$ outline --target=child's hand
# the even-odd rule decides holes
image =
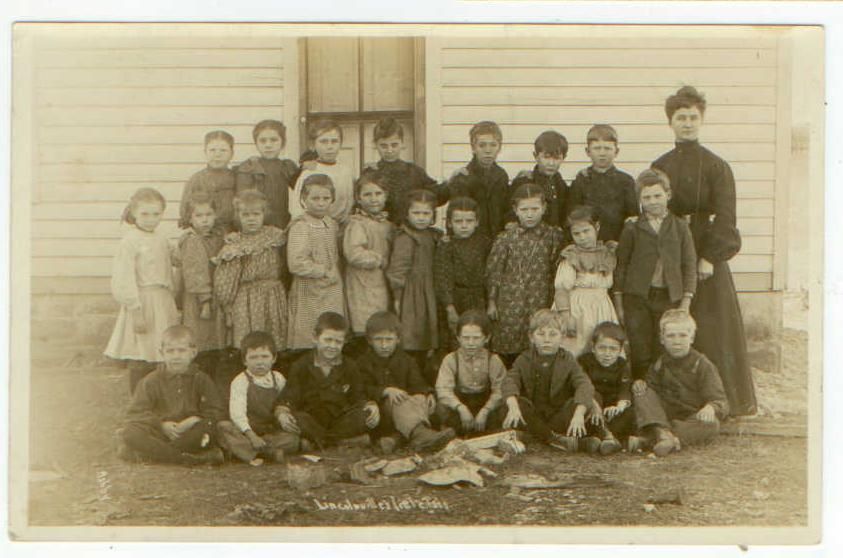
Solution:
[[[454,305],[448,305],[446,310],[447,314],[448,327],[452,333],[456,334],[456,330],[459,317],[456,309]]]
[[[402,403],[407,400],[409,396],[406,391],[400,389],[396,387],[388,387],[383,390],[383,396],[387,398],[390,404],[394,406]]]
[[[621,414],[629,407],[630,403],[628,400],[619,400],[615,406],[604,408],[603,413],[606,420],[610,421]]]
[[[460,419],[463,431],[468,432],[474,430],[474,426],[475,418],[470,411],[466,405],[460,405],[457,409]]]
[[[709,404],[707,404],[697,412],[696,417],[699,421],[706,423],[711,423],[715,422],[716,418],[716,413],[714,408]]]
[[[592,410],[590,416],[590,422],[594,425],[598,425],[602,424],[603,420],[603,411],[600,404],[595,400],[593,400],[592,405]]]
[[[693,300],[689,297],[683,297],[678,307],[678,309],[683,311],[685,312],[689,312],[690,310],[691,300]]]
[[[565,310],[558,312],[564,329],[564,334],[568,337],[576,337],[577,327],[576,319],[572,316],[569,310]]]
[[[266,447],[267,445],[264,439],[251,430],[244,432],[251,444],[253,449],[260,450]]]
[[[173,441],[179,438],[180,434],[177,423],[172,421],[166,421],[161,423],[161,429],[164,434],[169,440]]]
[[[487,409],[484,408],[477,412],[474,423],[474,428],[477,432],[481,432],[485,431],[489,413]]]
[[[435,411],[437,402],[434,394],[431,393],[426,396],[427,404],[427,412],[428,416],[432,415]]]
[[[399,300],[395,300],[394,304],[395,310],[396,315],[400,317],[401,315],[401,304]]]
[[[505,417],[502,425],[504,429],[511,429],[516,428],[520,425],[526,425],[522,414],[516,398],[511,396],[507,401],[508,411]]]
[[[698,264],[698,277],[699,281],[704,281],[709,278],[713,275],[713,264],[703,258],[700,258]]]
[[[212,318],[211,307],[210,302],[206,302],[202,304],[200,315],[200,319],[209,320]]]
[[[623,307],[621,295],[615,295],[614,300],[614,305],[619,324],[624,326],[625,320],[624,312]]]
[[[487,314],[490,320],[496,321],[498,317],[498,313],[495,301],[489,300],[487,307]]]
[[[280,426],[286,432],[297,434],[301,433],[300,429],[294,416],[288,411],[282,410],[277,412],[276,416]]]
[[[585,405],[578,405],[574,413],[566,433],[567,436],[578,437],[586,436],[585,418],[584,420],[585,412]]]
[[[380,421],[380,415],[378,406],[375,402],[369,401],[364,407],[364,411],[366,412],[367,416],[365,421],[367,428],[372,429],[376,427]]]
[[[191,416],[186,418],[177,424],[177,430],[179,434],[183,434],[192,428],[203,419],[197,416]]]
[[[301,166],[302,170],[312,171],[316,169],[317,167],[317,160],[306,160],[301,162]]]
[[[365,163],[363,171],[376,171],[378,170],[378,166],[376,162],[370,162]]]
[[[145,318],[141,307],[132,311],[132,316],[134,327],[134,332],[137,334],[143,334],[147,333],[147,326]]]
[[[634,381],[632,387],[632,391],[633,395],[638,396],[642,396],[646,392],[647,386],[646,381],[642,380],[643,379],[639,379]]]
[[[455,169],[454,171],[451,175],[449,179],[449,181],[459,176],[469,176],[469,172],[466,166],[465,166]]]

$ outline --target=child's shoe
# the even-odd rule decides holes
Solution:
[[[578,448],[578,439],[574,437],[560,435],[554,432],[555,433],[551,433],[551,438],[548,442],[549,445],[554,448],[567,453],[575,453]]]
[[[637,436],[631,435],[627,441],[627,451],[629,454],[638,453],[642,451],[643,446],[643,442],[641,438]]]
[[[657,428],[655,433],[656,435],[656,441],[653,447],[653,453],[659,457],[663,457],[678,449],[675,437],[673,435],[669,430],[662,428]]]
[[[608,455],[616,453],[622,449],[620,442],[616,438],[612,436],[603,439],[600,443],[599,452],[603,455]]]
[[[419,424],[412,432],[410,438],[410,446],[412,450],[422,452],[439,450],[456,437],[456,433],[452,428],[448,428],[438,431],[433,430],[425,425]]]
[[[220,465],[224,462],[224,455],[222,450],[217,447],[204,450],[198,453],[194,454],[199,464]]]
[[[580,446],[583,451],[590,454],[594,454],[599,452],[601,448],[601,441],[598,437],[594,436],[587,436],[580,439]]]
[[[398,443],[398,439],[394,436],[384,436],[379,438],[377,443],[381,454],[386,455],[390,455],[394,452],[396,447]]]
[[[343,447],[349,448],[358,447],[367,447],[371,445],[371,439],[369,434],[363,434],[350,438],[340,439],[336,445]]]

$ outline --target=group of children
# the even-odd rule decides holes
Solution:
[[[287,135],[282,122],[258,122],[252,134],[259,154],[231,169],[234,139],[224,131],[209,132],[204,141],[208,165],[186,183],[180,207],[180,225],[186,230],[172,254],[166,238],[156,232],[166,204],[162,195],[151,187],[137,190],[123,214],[128,227],[115,260],[112,288],[121,310],[105,355],[128,361],[133,398],[123,438],[128,449],[147,458],[179,463],[220,462],[226,453],[254,464],[292,452],[372,437],[386,454],[405,440],[415,452],[436,449],[454,437],[505,428],[525,428],[537,438],[561,450],[608,453],[652,448],[659,456],[715,435],[728,407],[718,372],[708,359],[691,348],[696,326],[687,311],[696,288],[696,254],[687,224],[667,211],[671,188],[665,174],[649,169],[635,179],[614,167],[619,141],[612,126],[596,125],[588,131],[586,151],[593,162],[568,186],[558,171],[569,150],[565,137],[554,131],[543,132],[535,141],[536,166],[512,181],[496,162],[503,136],[495,122],[479,122],[469,132],[473,161],[440,184],[419,167],[400,159],[404,130],[388,117],[376,125],[373,140],[382,160],[367,167],[356,181],[338,158],[343,138],[339,124],[321,120],[309,129],[311,151],[298,164],[279,158]],[[447,202],[445,232],[434,227],[437,207]]]

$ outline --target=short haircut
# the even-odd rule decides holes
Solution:
[[[191,225],[190,221],[196,208],[201,205],[209,205],[215,212],[219,209],[213,196],[208,192],[204,190],[196,190],[189,195],[184,201],[184,205],[185,209],[183,218],[179,223],[180,228],[189,228]]]
[[[580,205],[574,207],[567,216],[566,223],[569,228],[574,224],[580,222],[587,222],[596,227],[599,223],[599,214],[596,208],[590,205]]]
[[[651,168],[641,172],[635,182],[636,195],[640,196],[642,190],[645,188],[656,185],[661,185],[666,193],[670,193],[671,191],[670,179],[662,170]]]
[[[339,135],[340,142],[343,142],[343,132],[341,126],[336,121],[327,119],[321,119],[311,124],[308,128],[308,133],[307,131],[308,138],[311,142],[315,142],[318,137],[330,131],[336,130]]]
[[[665,311],[659,321],[659,328],[660,334],[663,334],[665,329],[668,324],[687,324],[691,330],[692,334],[696,334],[697,325],[693,317],[687,311],[679,309],[670,309]]]
[[[618,140],[618,136],[616,131],[612,126],[605,124],[598,124],[593,126],[588,130],[586,139],[588,146],[591,142],[598,141],[614,142],[617,146]]]
[[[253,189],[247,189],[238,192],[234,198],[233,203],[235,211],[235,215],[239,215],[239,213],[243,207],[249,207],[260,206],[266,212],[268,205],[268,201],[265,195],[260,191]]]
[[[406,213],[403,217],[406,219],[408,216],[413,203],[423,203],[429,205],[435,212],[437,205],[437,198],[435,194],[429,190],[423,189],[415,189],[407,193],[406,200]]]
[[[162,348],[169,343],[182,341],[186,341],[190,347],[197,347],[194,334],[191,328],[185,325],[178,324],[167,328],[162,334],[161,339],[161,344]]]
[[[479,211],[477,202],[472,198],[465,196],[460,196],[449,201],[446,213],[446,218],[449,223],[455,211],[469,211],[474,212],[477,217]]]
[[[704,115],[706,108],[706,101],[704,95],[700,93],[692,86],[683,86],[674,94],[669,96],[665,102],[665,112],[669,123],[676,111],[682,108],[698,108],[701,115]]]
[[[480,328],[483,335],[487,336],[491,334],[491,323],[486,313],[478,309],[471,309],[464,312],[459,316],[456,329],[457,335],[461,335],[463,328],[468,325],[474,325]]]
[[[502,143],[502,132],[498,124],[492,121],[482,121],[473,125],[469,132],[470,142],[472,145],[476,142],[478,135],[493,135],[497,141]]]
[[[627,338],[623,327],[616,323],[607,321],[599,324],[594,329],[591,337],[592,345],[596,344],[601,337],[606,338],[613,339],[623,346]]]
[[[536,139],[534,143],[534,149],[536,154],[541,153],[551,156],[556,157],[560,156],[564,159],[567,155],[569,147],[568,142],[564,135],[552,130],[548,130],[540,134]]]
[[[264,331],[252,331],[244,336],[240,343],[240,349],[242,357],[245,358],[249,350],[264,348],[268,349],[273,355],[277,354],[277,347],[272,335]]]
[[[327,174],[313,174],[306,177],[303,182],[300,196],[300,200],[302,204],[309,193],[314,187],[322,187],[328,189],[332,195],[332,199],[336,200],[336,191],[332,180]]]
[[[204,142],[205,148],[211,141],[220,140],[225,141],[233,151],[234,145],[234,140],[233,136],[229,133],[225,131],[221,130],[216,130],[207,133],[204,138]]]
[[[161,205],[163,211],[166,207],[166,201],[164,197],[160,192],[153,188],[143,187],[135,191],[124,210],[121,219],[126,223],[134,225],[136,222],[133,212],[138,205],[142,203],[157,203]]]
[[[338,313],[329,311],[320,314],[316,321],[314,328],[314,332],[316,336],[321,335],[324,331],[329,330],[346,332],[348,328],[348,322],[344,316]]]
[[[546,197],[543,187],[530,183],[524,183],[517,187],[511,197],[511,203],[513,208],[517,208],[519,202],[527,199],[538,198],[544,203],[546,203]]]
[[[563,325],[558,313],[549,309],[539,309],[531,316],[529,324],[529,330],[530,334],[543,327],[548,327],[559,330],[560,332],[563,331]]]
[[[281,121],[268,119],[261,121],[254,126],[252,133],[253,141],[257,141],[258,136],[265,130],[275,130],[281,138],[282,146],[286,144],[286,127]]]
[[[392,117],[384,117],[375,126],[373,132],[373,141],[376,142],[381,139],[388,138],[394,135],[403,141],[404,137],[404,131],[402,126]]]
[[[358,199],[363,186],[370,184],[375,184],[388,195],[389,191],[384,184],[386,183],[386,177],[380,171],[374,170],[365,170],[355,182],[354,187],[354,200]]]
[[[400,320],[396,314],[386,311],[379,311],[370,316],[366,323],[365,330],[366,336],[371,338],[375,334],[383,332],[389,332],[397,334],[400,338],[401,330],[401,325]]]

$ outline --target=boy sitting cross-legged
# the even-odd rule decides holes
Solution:
[[[161,352],[163,363],[138,384],[126,416],[126,425],[120,434],[129,454],[133,452],[138,457],[156,462],[189,465],[205,463],[218,464],[223,462],[223,452],[214,445],[214,435],[218,421],[224,417],[224,410],[213,380],[201,371],[194,362],[197,350],[192,331],[187,326],[177,325],[164,330],[162,337]]]
[[[454,430],[449,427],[437,432],[431,428],[429,417],[434,412],[436,402],[432,389],[419,373],[415,360],[406,354],[400,347],[400,335],[401,325],[397,316],[389,312],[377,312],[368,319],[366,326],[366,334],[369,345],[368,351],[357,361],[367,397],[379,402],[381,420],[377,430],[379,446],[384,453],[391,453],[397,443],[396,431],[409,441],[411,449],[418,451],[433,451],[443,446],[456,436]]]
[[[691,445],[706,443],[719,435],[720,420],[728,415],[728,404],[720,376],[716,368],[706,356],[691,348],[696,330],[696,323],[687,312],[680,310],[667,310],[662,316],[660,322],[660,338],[665,352],[651,366],[645,380],[636,380],[633,385],[633,399],[638,427],[644,443],[651,446],[656,455],[663,456],[680,448],[680,444]]]
[[[282,430],[276,414],[281,393],[287,383],[285,377],[273,368],[277,352],[273,337],[267,332],[255,331],[248,334],[241,340],[240,349],[246,369],[231,382],[229,409],[231,422],[220,423],[221,445],[238,458],[253,465],[261,465],[264,457],[276,462],[283,461],[285,452],[296,452],[299,448],[299,435]]]
[[[305,447],[304,439],[321,447],[343,440],[368,445],[369,441],[368,432],[378,425],[380,418],[378,404],[367,400],[355,361],[341,355],[348,328],[348,322],[343,316],[334,312],[326,312],[318,316],[314,330],[314,340],[315,348],[304,353],[291,367],[285,388],[282,393],[277,417],[285,432],[299,434]]]
[[[584,439],[584,449],[592,453],[600,450],[600,438],[604,427],[599,416],[587,417],[589,411],[593,411],[594,387],[570,352],[562,348],[563,326],[558,313],[547,309],[541,309],[534,313],[529,323],[531,347],[516,359],[503,384],[503,395],[508,411],[503,422],[503,428],[515,428],[522,425],[535,437],[557,449],[574,453],[578,448],[580,438]]]

